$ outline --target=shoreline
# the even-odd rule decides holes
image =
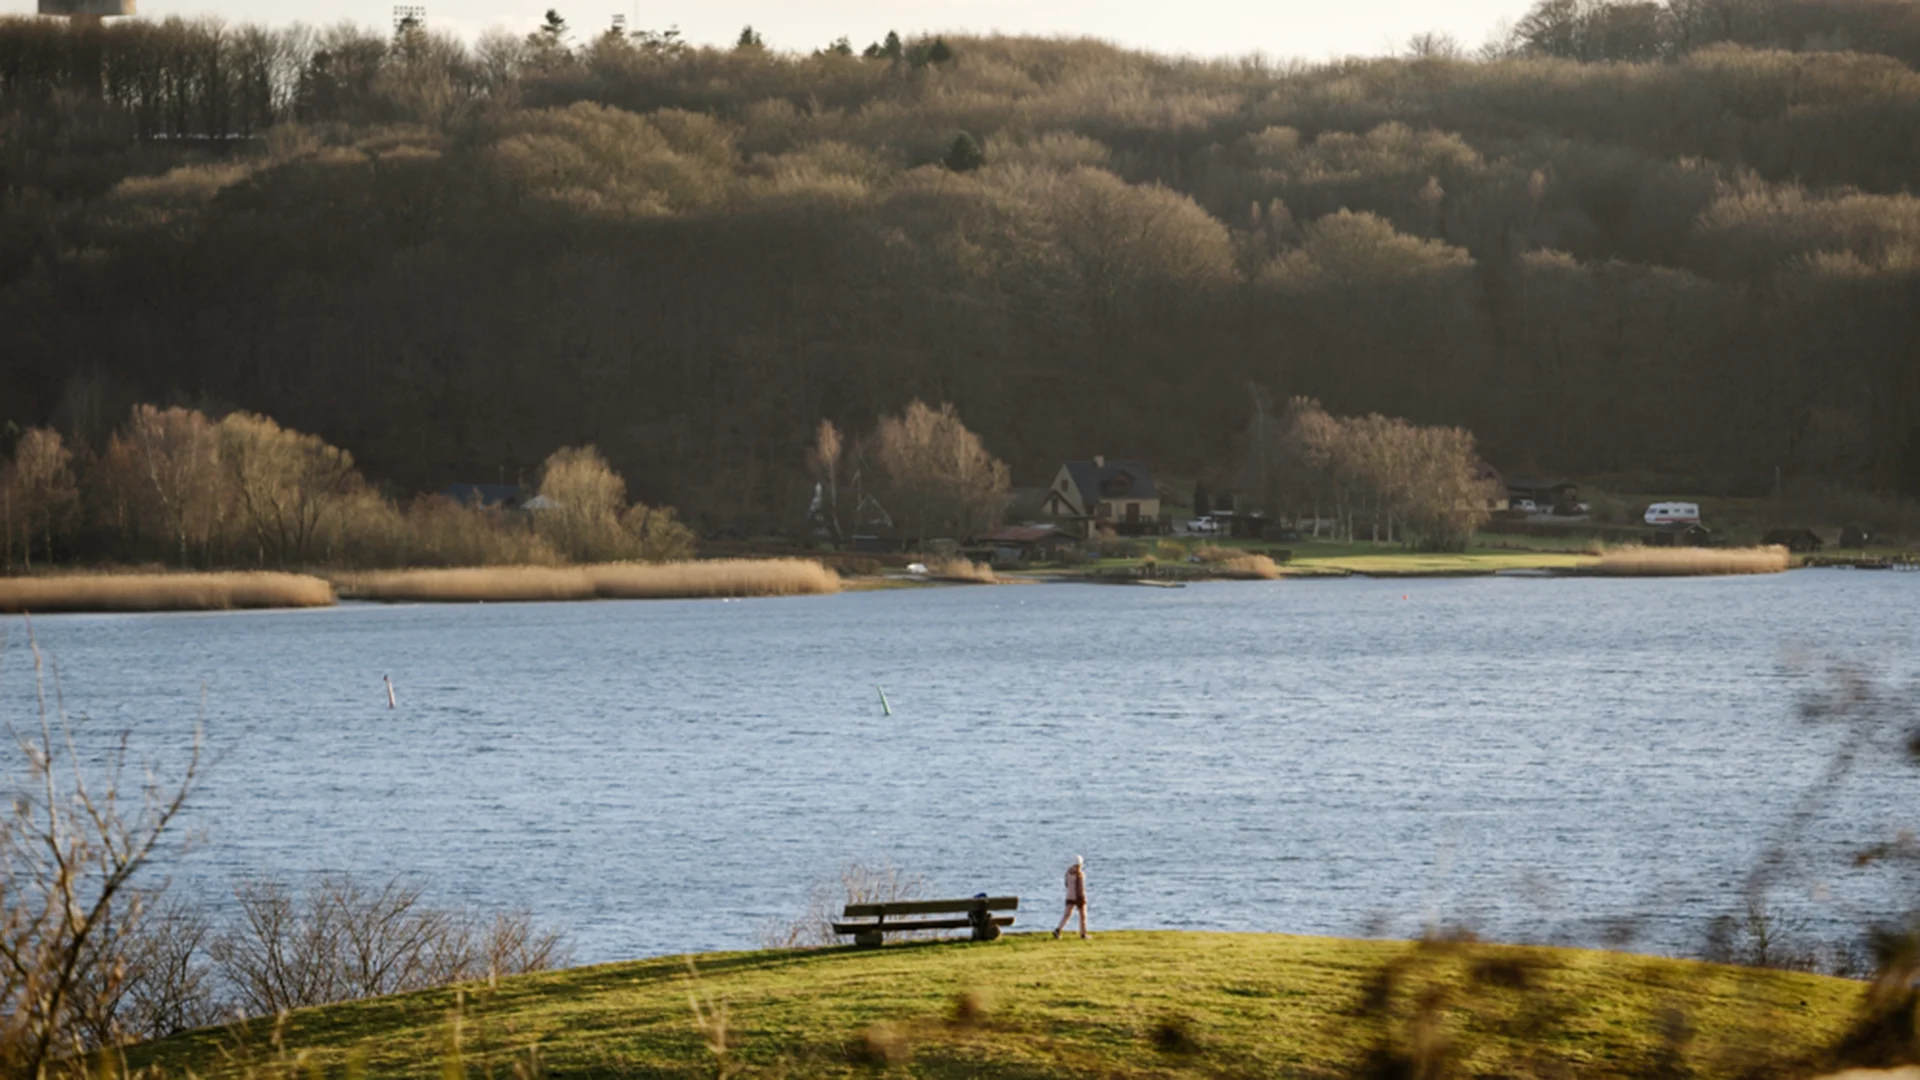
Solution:
[[[0,578],[0,615],[121,614],[311,609],[346,604],[472,604],[653,599],[738,599],[980,586],[1088,585],[1166,588],[1217,582],[1462,579],[1475,578],[1648,578],[1748,576],[1752,574],[1712,572],[1621,574],[1599,568],[1599,557],[1548,552],[1439,555],[1388,553],[1311,558],[1280,564],[1274,578],[1255,578],[1180,564],[1176,572],[1141,576],[1138,565],[1004,571],[992,582],[890,574],[837,578],[819,563],[805,559],[712,560],[660,565],[662,571],[691,571],[705,580],[668,587],[594,584],[624,563],[593,567],[539,568],[537,576],[569,579],[566,588],[515,581],[491,595],[456,588],[457,596],[431,586],[437,579],[488,578],[517,568],[358,572],[150,571],[87,570]],[[1920,560],[1870,555],[1854,559],[1797,557],[1773,574],[1801,570],[1920,571]],[[722,580],[726,564],[812,565],[798,584],[787,574],[763,588]],[[368,588],[381,577],[429,583],[425,588]],[[277,588],[261,590],[261,581],[271,581]]]

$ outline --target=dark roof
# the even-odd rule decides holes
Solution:
[[[439,494],[455,501],[472,505],[491,506],[512,503],[520,497],[521,491],[517,485],[494,484],[463,484],[452,485],[442,490]]]
[[[1551,490],[1562,488],[1574,488],[1578,486],[1575,482],[1560,478],[1554,478],[1541,480],[1514,478],[1510,477],[1505,480],[1505,484],[1510,489]]]
[[[1084,498],[1093,501],[1104,499],[1158,499],[1151,471],[1144,463],[1129,461],[1109,461],[1103,467],[1092,461],[1078,461],[1065,464],[1070,476]],[[1103,493],[1102,484],[1117,478],[1128,479],[1127,491],[1110,495]]]
[[[1071,537],[1055,525],[1027,525],[1025,526],[1006,526],[978,534],[976,541],[992,543],[1032,543],[1052,536]]]

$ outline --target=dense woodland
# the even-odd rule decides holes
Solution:
[[[1042,484],[1062,458],[1124,454],[1224,487],[1243,472],[1257,402],[1312,395],[1336,415],[1382,414],[1472,430],[1485,457],[1506,470],[1658,476],[1768,492],[1782,475],[1920,495],[1920,105],[1920,6],[1907,0],[1547,0],[1516,21],[1512,37],[1471,57],[1445,38],[1416,39],[1403,56],[1313,66],[1170,59],[1087,41],[907,38],[781,53],[747,33],[733,50],[686,48],[664,33],[597,34],[561,20],[467,44],[411,27],[389,34],[131,21],[85,30],[50,21],[0,21],[0,425],[53,425],[76,455],[102,454],[136,401],[262,413],[342,448],[393,494],[526,477],[558,446],[596,444],[642,502],[679,506],[704,530],[792,530],[809,505],[808,449],[823,418],[858,439],[913,399],[950,403],[1018,484]]]

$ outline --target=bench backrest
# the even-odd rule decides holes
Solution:
[[[959,912],[970,912],[978,910],[1016,910],[1019,902],[1016,896],[996,897],[847,904],[843,913],[844,918],[871,917],[881,918],[899,916]]]

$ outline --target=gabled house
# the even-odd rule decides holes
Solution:
[[[1160,532],[1161,501],[1150,470],[1144,463],[1125,461],[1108,462],[1102,455],[1089,461],[1069,462],[1061,467],[1041,504],[1045,515],[1074,524],[1077,533],[1090,538],[1098,529],[1107,528],[1126,536]]]

